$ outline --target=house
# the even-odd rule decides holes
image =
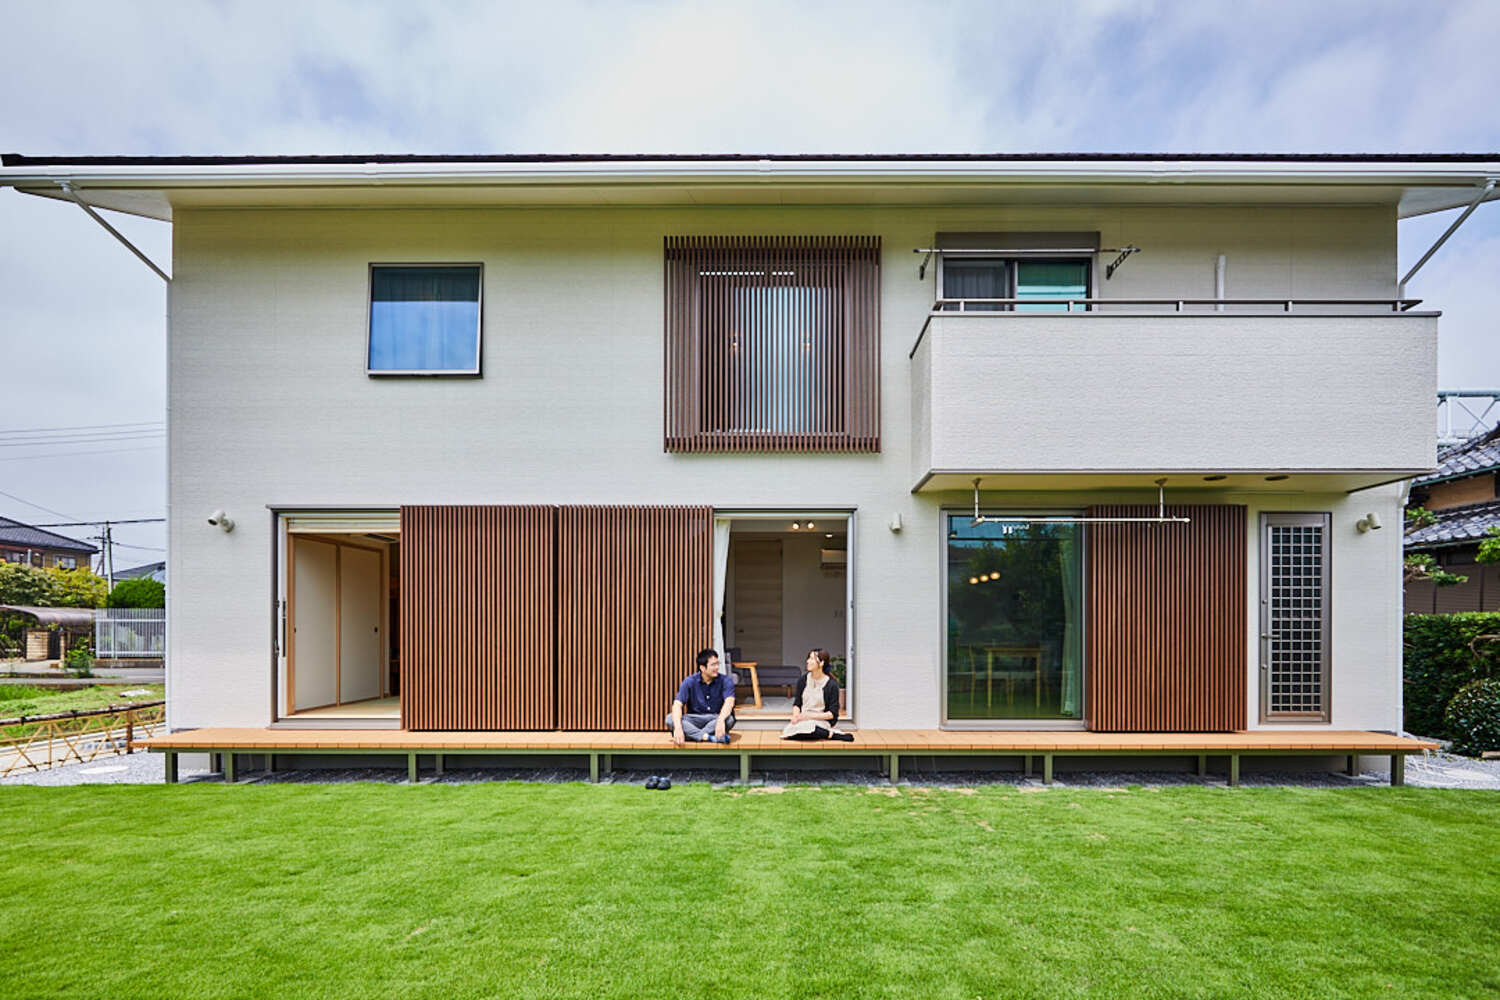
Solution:
[[[1409,505],[1424,508],[1435,516],[1433,523],[1413,529],[1405,538],[1406,553],[1430,553],[1443,570],[1467,578],[1461,583],[1440,587],[1427,580],[1415,580],[1405,584],[1405,608],[1408,613],[1444,613],[1500,610],[1500,564],[1479,564],[1476,559],[1478,546],[1491,528],[1500,527],[1500,493],[1496,487],[1500,474],[1500,429],[1494,429],[1438,452],[1436,470],[1412,481]]]
[[[116,580],[139,578],[148,578],[166,584],[166,561],[158,561],[153,563],[145,564],[121,570],[115,571],[114,575]]]
[[[1400,521],[1404,481],[1431,471],[1438,312],[1406,298],[1397,267],[1397,221],[1486,199],[1500,155],[1068,155],[627,156],[5,157],[3,183],[34,194],[173,222],[169,328],[169,722],[180,748],[273,755],[325,746],[426,758],[529,747],[596,753],[658,747],[669,698],[700,647],[738,648],[740,665],[796,666],[815,645],[844,658],[846,719],[881,749],[891,770],[915,750],[1042,755],[1099,750],[1229,754],[1310,749],[1359,757],[1401,729],[1401,546]],[[741,714],[741,769],[774,745],[784,703],[773,690]]]
[[[100,550],[95,546],[9,518],[0,517],[0,561],[25,564],[40,568],[72,569],[89,566],[91,557]]]

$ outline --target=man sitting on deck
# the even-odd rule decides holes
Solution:
[[[732,678],[720,674],[720,660],[716,650],[704,648],[696,656],[698,670],[683,680],[665,722],[675,745],[680,746],[687,740],[729,743],[728,729],[733,728],[734,685]]]

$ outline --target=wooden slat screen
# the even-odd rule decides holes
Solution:
[[[665,239],[665,449],[671,451],[878,452],[879,448],[880,240],[878,236],[778,237],[683,236]]]
[[[412,730],[544,730],[556,727],[554,649],[554,565],[555,509],[550,506],[413,506],[401,508],[400,585],[400,676],[402,728]]]
[[[647,731],[661,728],[680,680],[694,669],[694,654],[711,644],[712,568],[712,510],[706,507],[564,506],[558,513],[558,729]]]
[[[1191,524],[1090,524],[1088,548],[1088,728],[1098,731],[1143,732],[1210,732],[1239,730],[1245,726],[1247,652],[1246,611],[1246,507],[1236,505],[1172,505],[1167,513],[1191,517]],[[1109,505],[1090,508],[1090,516],[1154,516],[1158,507]]]

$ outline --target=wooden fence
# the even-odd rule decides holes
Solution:
[[[64,764],[91,761],[97,758],[133,752],[135,741],[165,733],[164,700],[131,706],[114,706],[99,710],[0,720],[0,778],[21,771],[36,771]]]

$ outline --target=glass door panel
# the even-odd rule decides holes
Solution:
[[[1082,718],[1083,602],[1082,594],[1083,530],[1079,524],[976,523],[966,515],[948,515],[946,574],[947,639],[946,716],[949,720],[1021,719],[1074,720]]]

